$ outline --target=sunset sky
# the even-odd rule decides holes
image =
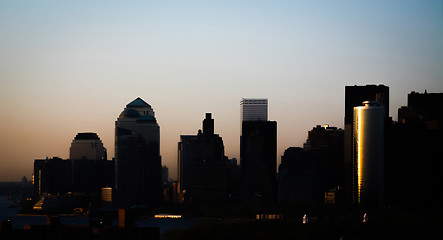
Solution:
[[[114,123],[126,104],[140,96],[153,107],[160,127],[162,160],[170,169],[170,178],[176,178],[177,146],[180,134],[196,134],[201,125],[206,112],[211,112],[215,122],[215,131],[223,138],[226,156],[239,158],[240,112],[241,97],[269,98],[269,119],[278,122],[278,163],[286,147],[303,145],[308,131],[318,124],[327,124],[343,128],[344,112],[344,90],[346,85],[384,84],[390,87],[390,115],[397,120],[397,109],[407,104],[407,94],[413,91],[443,92],[443,1],[424,0],[326,1],[238,1],[36,1],[2,0],[0,7],[0,181],[19,181],[22,176],[32,177],[34,159],[57,156],[68,159],[70,145],[77,132],[96,132],[108,150],[108,159],[114,157]]]

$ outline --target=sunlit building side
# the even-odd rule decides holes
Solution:
[[[364,106],[354,107],[353,155],[353,196],[354,203],[361,205],[372,205],[381,206],[384,201],[384,108],[374,101],[366,101]]]
[[[345,105],[344,128],[344,145],[343,188],[345,200],[346,204],[351,204],[353,201],[353,165],[352,161],[353,157],[352,153],[353,151],[353,128],[354,130],[353,119],[354,107],[361,106],[363,101],[376,101],[385,109],[384,116],[386,122],[389,118],[389,87],[381,84],[377,85],[345,86]]]

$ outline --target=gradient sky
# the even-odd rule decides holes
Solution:
[[[67,159],[71,142],[77,133],[89,131],[98,133],[108,151],[108,158],[114,157],[114,123],[126,104],[140,96],[154,108],[161,133],[161,155],[173,179],[176,175],[177,145],[180,134],[196,134],[201,125],[206,112],[212,112],[215,123],[215,131],[223,137],[226,156],[239,158],[240,110],[239,104],[242,97],[264,97],[269,99],[269,119],[278,121],[278,162],[286,147],[303,145],[308,131],[318,124],[328,124],[342,128],[344,115],[344,89],[346,85],[384,84],[390,87],[390,115],[397,119],[397,108],[407,104],[407,94],[413,91],[443,92],[443,1],[423,0],[330,1],[100,1],[38,1],[2,0],[0,7],[0,181],[19,181],[22,176],[32,177],[34,159],[57,156]]]

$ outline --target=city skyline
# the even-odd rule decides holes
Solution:
[[[390,92],[389,114],[396,120],[398,107],[407,106],[407,95],[412,91],[443,92],[443,3],[439,1],[389,1],[382,3],[357,3],[350,1],[311,3],[279,1],[271,3],[250,1],[239,3],[232,1],[209,3],[198,1],[184,3],[176,2],[138,2],[128,3],[108,2],[106,6],[96,2],[59,3],[43,1],[37,2],[0,2],[0,76],[1,131],[0,146],[0,181],[18,181],[24,176],[31,178],[33,160],[56,156],[67,159],[72,138],[79,132],[93,132],[99,134],[110,160],[114,155],[114,122],[123,105],[139,97],[154,107],[159,126],[162,163],[169,166],[171,178],[176,177],[177,145],[181,135],[194,134],[201,126],[201,116],[209,111],[217,123],[215,131],[223,138],[227,157],[240,159],[240,102],[242,98],[268,98],[268,119],[277,122],[277,165],[287,147],[303,146],[308,131],[319,123],[344,128],[345,86],[376,84],[388,85]]]

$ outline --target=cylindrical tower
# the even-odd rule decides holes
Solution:
[[[353,143],[353,178],[354,202],[360,205],[376,205],[381,206],[384,201],[384,108],[374,101],[364,101],[364,106],[354,107],[354,120]]]

